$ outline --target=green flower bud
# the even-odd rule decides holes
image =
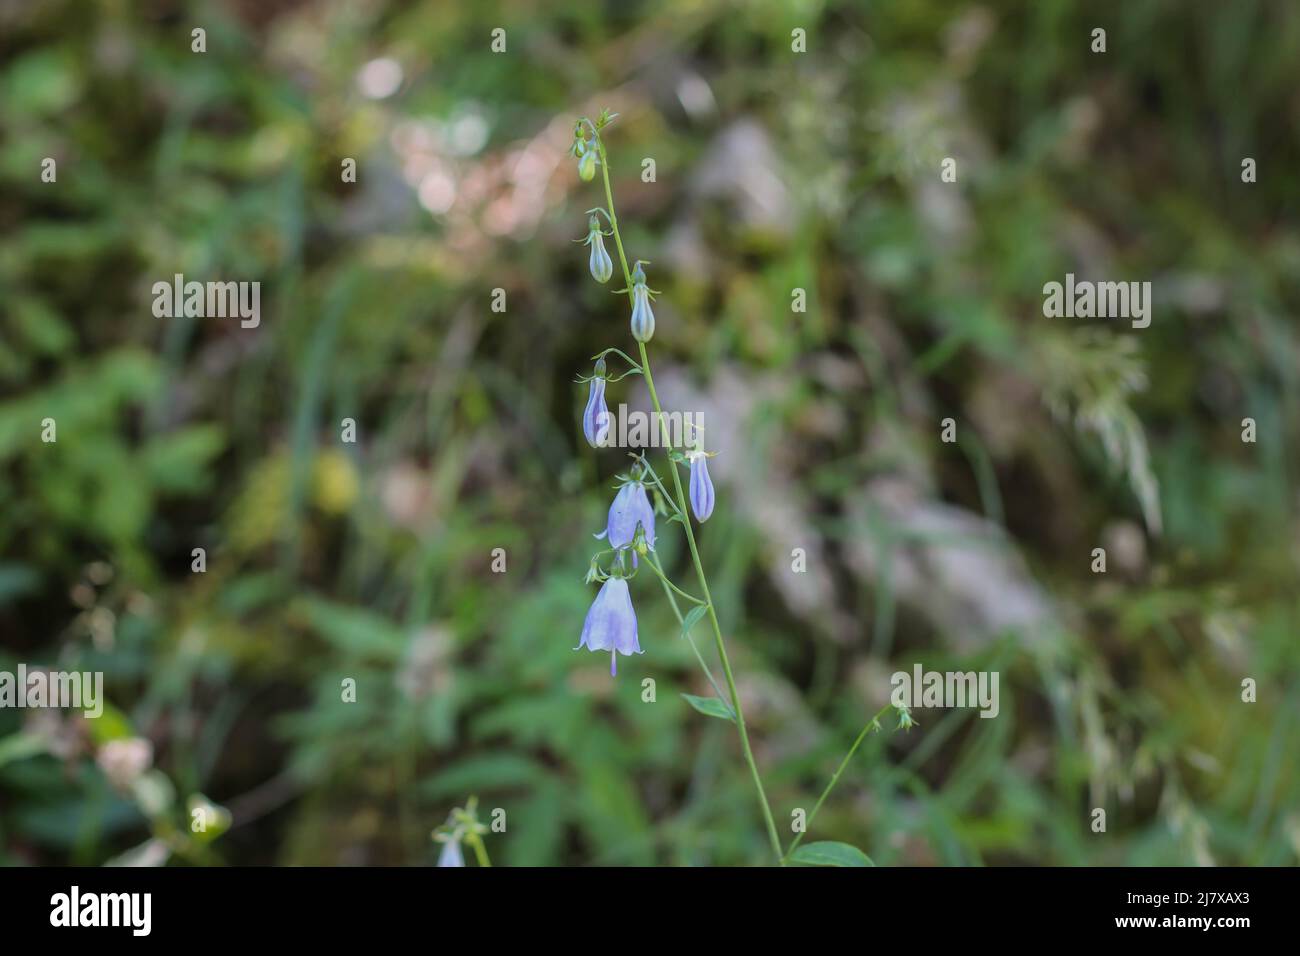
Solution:
[[[591,182],[595,177],[597,161],[595,149],[591,148],[587,148],[580,157],[578,170],[580,178],[585,182]]]

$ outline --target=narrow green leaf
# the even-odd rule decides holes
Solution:
[[[367,608],[341,604],[313,597],[301,597],[290,606],[292,612],[305,618],[305,623],[329,644],[355,659],[364,658],[391,661],[399,661],[407,642],[407,635],[388,618]]]
[[[728,720],[734,720],[731,710],[725,702],[715,697],[706,698],[685,694],[680,695],[697,711],[703,714]]]
[[[690,632],[692,628],[703,616],[707,610],[708,605],[695,605],[688,613],[683,620],[681,627],[681,636],[684,637]]]
[[[841,842],[825,841],[800,846],[790,858],[791,862],[815,866],[864,867],[875,866],[874,862],[862,851],[851,845]]]

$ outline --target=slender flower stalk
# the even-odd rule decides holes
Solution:
[[[743,754],[751,775],[775,859],[784,866],[785,860],[773,815],[751,747],[739,694],[703,566],[687,513],[688,504],[676,463],[670,456],[669,465],[677,511],[683,518],[682,523],[730,697],[730,710],[734,715]],[[638,344],[640,370],[645,379],[657,419],[664,434],[665,447],[671,448],[671,439],[653,377],[646,344],[654,334],[654,317],[649,305],[650,292],[639,261],[635,277],[629,266],[621,236],[610,183],[605,145],[596,126],[589,123],[605,192],[607,217],[626,284],[626,289],[632,309],[632,330]]]
[[[608,539],[609,548],[594,555],[586,580],[603,582],[585,622],[579,647],[611,652],[611,674],[615,674],[617,654],[641,653],[628,582],[636,573],[640,556],[657,576],[683,633],[726,714],[736,725],[743,755],[753,782],[774,857],[779,864],[803,862],[795,855],[804,834],[799,833],[784,852],[750,742],[741,701],[689,516],[702,524],[714,511],[715,491],[707,467],[708,456],[698,444],[689,449],[674,449],[653,376],[647,348],[655,332],[655,318],[651,305],[654,296],[639,258],[630,269],[614,205],[606,149],[600,133],[614,118],[605,110],[596,124],[585,118],[576,124],[572,155],[578,159],[579,178],[590,182],[600,170],[607,207],[590,211],[588,242],[593,245],[589,271],[602,284],[610,277],[602,237],[613,237],[631,308],[631,333],[637,342],[639,361],[614,347],[597,354],[595,376],[590,379],[591,389],[584,417],[584,433],[592,446],[600,446],[602,412],[606,418],[605,386],[633,373],[643,375],[664,440],[672,486],[671,492],[644,455],[638,455],[630,474],[621,478],[620,489],[609,511],[606,530],[595,537]],[[668,579],[655,552],[655,513],[646,490],[653,489],[672,512],[670,520],[681,522],[702,597],[692,595]],[[707,614],[727,689],[725,695],[690,634],[690,626]],[[880,719],[887,706],[865,726],[824,789],[806,822],[810,825],[869,731],[881,731]],[[612,354],[628,363],[628,371],[609,377],[605,357]],[[899,706],[899,730],[915,724],[906,708]],[[689,465],[689,496],[683,486],[679,470],[679,465]],[[678,597],[694,604],[688,616],[683,616]],[[599,566],[604,555],[612,555],[608,572]],[[601,229],[596,212],[603,213],[610,229]]]
[[[706,678],[720,701],[727,707],[729,715],[734,719],[726,700],[726,695],[721,689],[710,668],[701,654],[691,634],[687,631],[682,635],[687,641]],[[664,591],[679,625],[683,625],[685,620],[673,592],[678,589],[669,582],[659,565],[656,557],[652,554],[648,556],[648,563],[659,577],[664,588]],[[704,603],[697,598],[691,597],[692,601],[702,605]]]
[[[839,765],[805,821],[804,830],[796,835],[783,858],[783,864],[795,852],[820,809],[834,787],[860,745],[870,731],[881,732],[880,720],[892,705],[886,705],[866,724]]]
[[[467,835],[466,840],[474,851],[477,862],[480,867],[491,867],[491,863],[486,848],[485,844],[480,834],[475,831]]]

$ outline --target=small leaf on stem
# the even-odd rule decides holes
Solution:
[[[682,622],[680,636],[685,637],[696,623],[700,620],[707,611],[708,605],[701,604],[691,609]]]
[[[714,697],[706,698],[685,694],[680,695],[697,711],[708,716],[734,721],[734,716],[729,707],[721,699]]]

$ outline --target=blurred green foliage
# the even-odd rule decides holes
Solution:
[[[625,306],[585,278],[584,211],[599,201],[564,157],[575,116],[614,107],[611,166],[631,254],[653,261],[666,404],[701,395],[732,450],[717,460],[718,509],[700,538],[779,824],[815,797],[900,668],[1000,670],[1001,716],[919,710],[913,731],[869,738],[809,834],[862,846],[879,864],[1294,864],[1300,854],[1298,403],[1300,8],[1286,0],[989,3],[669,0],[659,3],[139,2],[0,4],[0,663],[104,671],[113,719],[0,710],[0,863],[99,863],[133,851],[152,863],[431,864],[430,831],[470,794],[507,812],[508,833],[488,838],[496,864],[736,864],[766,861],[758,813],[730,725],[695,713],[679,694],[709,694],[654,582],[633,587],[645,651],[611,683],[603,659],[572,652],[593,589],[581,581],[621,457],[587,449],[578,426],[589,355],[628,342]],[[1042,318],[1041,286],[1070,272],[1156,285],[1153,326]],[[175,276],[262,282],[262,320],[154,318],[150,286]],[[209,798],[231,817],[196,835],[186,814]],[[152,746],[142,766],[106,744],[142,738]],[[666,566],[684,570],[680,542],[661,532]],[[1018,602],[1049,610],[1041,624],[1015,624]],[[386,94],[382,57],[401,65],[400,85]],[[790,575],[794,547],[809,550],[809,574]],[[1107,833],[1090,832],[1092,807],[1108,808]],[[1106,576],[1088,570],[1097,546],[1109,550]],[[959,182],[940,183],[940,160],[952,156]],[[1258,681],[1258,703],[1240,702],[1244,677]],[[790,52],[793,28],[807,30],[808,53]],[[807,290],[808,312],[791,313],[792,288]],[[190,52],[193,27],[207,30],[207,53]],[[490,573],[492,549],[508,554],[507,574]],[[496,26],[507,28],[507,53],[488,48]],[[1088,48],[1096,26],[1108,31],[1106,54]],[[1258,182],[1240,181],[1245,156],[1258,161]],[[657,182],[641,182],[641,158],[656,159]],[[508,311],[489,310],[492,289],[507,290]],[[355,419],[358,442],[340,442],[342,419]]]

